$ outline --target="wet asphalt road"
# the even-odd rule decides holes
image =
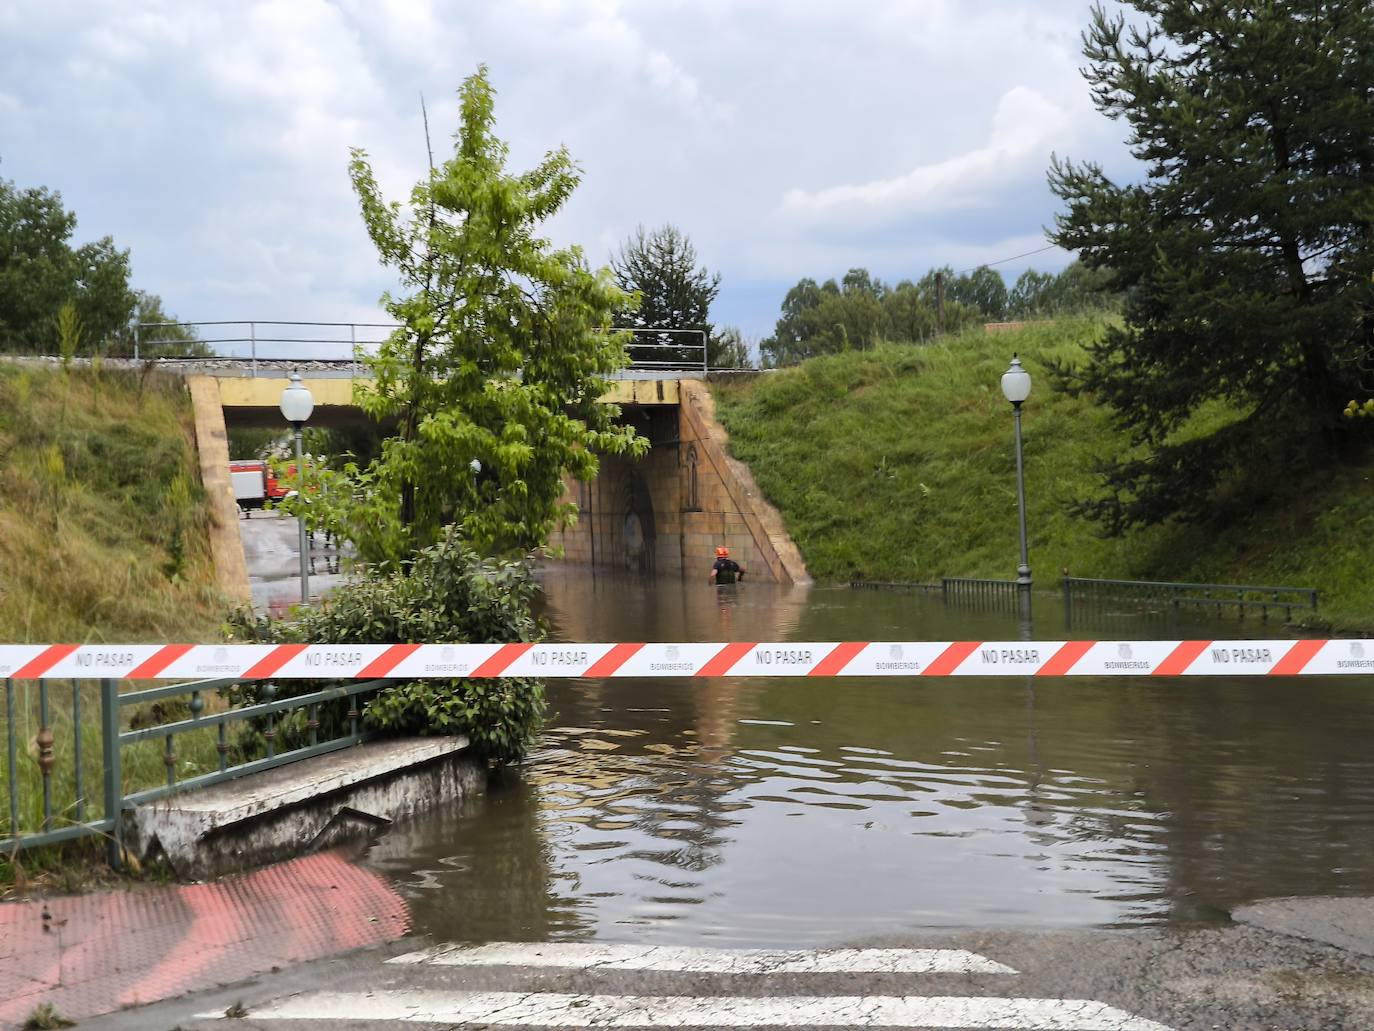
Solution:
[[[239,520],[254,609],[259,612],[282,611],[300,602],[299,528],[296,519],[279,512],[256,511]],[[325,547],[323,535],[317,535],[310,551],[310,595],[315,599],[341,585],[346,579],[348,556],[333,547]]]

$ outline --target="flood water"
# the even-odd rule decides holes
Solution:
[[[550,681],[548,726],[530,761],[495,784],[485,797],[394,829],[371,848],[368,863],[392,877],[411,902],[417,931],[457,941],[577,939],[676,944],[819,946],[932,928],[1190,926],[1221,922],[1239,904],[1271,896],[1374,894],[1374,684],[1367,678],[1029,680],[1023,678],[610,680]],[[1021,632],[1014,617],[944,607],[938,598],[826,588],[807,591],[752,584],[717,590],[702,583],[654,582],[560,570],[545,576],[549,619],[559,639],[595,641],[1015,640]],[[1067,633],[1051,598],[1037,600],[1036,639],[1282,636],[1256,622],[1182,626],[1137,620]]]

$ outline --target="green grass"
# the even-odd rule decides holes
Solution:
[[[0,363],[0,641],[8,643],[183,641],[219,640],[224,608],[215,587],[206,529],[208,516],[193,445],[191,406],[182,380],[167,376],[73,370],[69,377],[58,370],[19,363]],[[39,685],[15,682],[15,711],[0,713],[17,737],[21,827],[37,830],[42,818],[42,780],[38,765]],[[49,683],[55,762],[53,773],[54,828],[75,822],[75,735],[71,682]],[[82,682],[81,734],[88,820],[102,816],[98,686]],[[167,774],[161,742],[143,742],[123,750],[124,789],[131,791],[165,782]],[[177,774],[180,779],[213,769],[218,761],[213,730],[176,738]],[[8,756],[0,733],[0,839],[10,833]],[[26,855],[27,867],[68,864],[79,847]],[[15,880],[13,865],[0,861],[0,884]]]
[[[765,495],[781,510],[813,576],[822,581],[869,580],[914,581],[949,576],[1014,578],[1018,550],[1012,415],[998,385],[1013,350],[1018,352],[1036,380],[1023,414],[1031,566],[1041,586],[1055,584],[1064,568],[1078,576],[1311,586],[1322,590],[1322,616],[1340,627],[1374,626],[1374,461],[1368,457],[1334,471],[1273,470],[1249,491],[1261,500],[1238,514],[1230,509],[1210,524],[1153,526],[1116,538],[1105,538],[1095,524],[1070,515],[1071,502],[1095,492],[1094,464],[1129,449],[1129,442],[1094,399],[1057,392],[1045,368],[1048,360],[1081,360],[1084,344],[1102,331],[1100,319],[1034,324],[1010,333],[969,332],[930,346],[891,345],[808,361],[800,366],[714,386],[719,416],[729,431],[733,453],[748,463]],[[1235,416],[1216,406],[1197,417],[1185,432],[1200,433]]]
[[[0,642],[120,642],[215,639],[222,619],[205,529],[208,517],[193,446],[190,401],[180,378],[73,369],[69,377],[55,369],[0,362]]]

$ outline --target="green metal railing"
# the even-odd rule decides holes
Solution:
[[[205,698],[210,693],[225,694],[243,682],[231,679],[188,682],[122,693],[119,680],[70,681],[70,697],[60,681],[4,681],[6,742],[4,776],[7,810],[0,820],[0,855],[95,835],[104,836],[111,865],[120,862],[120,816],[128,808],[178,792],[193,790],[356,745],[366,738],[361,725],[361,697],[394,681],[376,680],[343,683],[280,699],[272,682],[261,685],[262,701],[206,713]],[[210,770],[179,778],[178,738],[213,732],[213,749],[203,748]],[[152,724],[126,728],[125,712],[185,700],[187,716],[170,720],[154,716]],[[346,701],[348,709],[335,715],[336,732],[322,736],[322,707]],[[304,725],[289,728],[294,740],[282,751],[282,718],[294,712],[304,713]],[[248,754],[243,733],[230,733],[234,724],[247,726],[250,720],[260,731]],[[99,769],[88,769],[92,759],[84,740],[88,733],[99,738]],[[149,743],[159,743],[164,774],[152,775]],[[88,728],[82,713],[90,714],[91,693],[98,693],[99,723]],[[141,761],[134,769],[123,760],[131,748]],[[37,700],[36,731],[31,737],[34,695]],[[99,782],[98,797],[87,794],[92,780]],[[59,738],[58,724],[65,724],[65,734]]]
[[[945,577],[941,579],[942,597],[945,603],[956,602],[967,607],[989,610],[1017,610],[1022,601],[1021,585],[1017,581],[1005,580],[953,577]]]
[[[1267,621],[1272,613],[1281,613],[1291,622],[1294,610],[1316,612],[1318,607],[1318,589],[1305,588],[1203,583],[1136,581],[1066,577],[1061,580],[1066,621],[1071,625],[1074,619],[1110,617],[1114,615],[1149,616],[1172,616],[1185,609],[1244,619],[1249,614],[1257,614],[1262,621]]]

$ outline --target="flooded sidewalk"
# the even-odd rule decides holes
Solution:
[[[18,1027],[37,1006],[47,1003],[67,1019],[80,1020],[219,986],[283,967],[401,938],[410,927],[406,903],[384,878],[354,865],[337,851],[302,858],[213,883],[106,891],[0,905],[0,1027]]]

